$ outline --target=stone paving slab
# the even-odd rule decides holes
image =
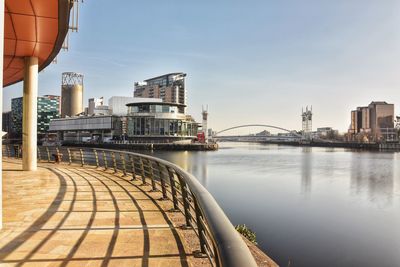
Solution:
[[[172,207],[165,201],[158,201],[158,193],[150,193],[151,186],[140,186],[140,181],[132,183],[128,181],[129,177],[124,178],[109,172],[76,166],[41,163],[37,172],[22,172],[19,160],[5,159],[3,165],[4,226],[0,233],[0,266],[7,266],[164,266],[210,266],[207,262],[193,257],[193,249],[184,239],[178,224],[172,221],[168,215],[168,210]]]

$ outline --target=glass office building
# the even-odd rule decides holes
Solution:
[[[45,95],[37,98],[37,111],[38,115],[37,122],[37,129],[38,135],[43,135],[47,133],[49,129],[49,124],[51,120],[60,117],[60,96],[50,95]],[[20,137],[22,138],[22,125],[23,103],[23,97],[13,98],[11,102],[12,120],[12,129],[17,138]]]

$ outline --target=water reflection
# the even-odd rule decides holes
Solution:
[[[174,163],[195,176],[206,188],[207,186],[208,164],[207,160],[207,156],[208,156],[207,152],[199,152],[177,151],[171,152],[159,151],[147,152],[154,156],[159,157]]]
[[[362,195],[366,189],[369,201],[379,204],[391,204],[393,200],[394,188],[395,184],[394,183],[395,176],[394,172],[395,166],[395,154],[391,153],[367,153],[353,153],[351,160],[351,176],[350,187],[352,192],[358,195]]]
[[[312,148],[310,147],[303,147],[302,149],[302,153],[301,158],[302,156],[301,169],[301,193],[307,195],[311,192],[312,174]]]
[[[289,258],[295,266],[364,266],[400,266],[400,231],[398,227],[400,220],[400,154],[362,152],[328,148],[304,148],[270,145],[223,143],[220,150],[215,152],[167,152],[155,151],[153,155],[174,162],[193,174],[210,191],[234,224],[246,223],[256,231],[259,244],[266,252],[282,266],[287,266]]]

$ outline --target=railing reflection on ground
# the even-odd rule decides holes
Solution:
[[[130,176],[132,180],[141,179],[142,183],[151,185],[153,191],[158,191],[162,193],[162,200],[168,200],[172,202],[174,211],[181,212],[185,218],[185,226],[192,229],[199,239],[199,255],[207,256],[213,266],[230,266],[234,267],[249,266],[257,266],[247,246],[209,192],[191,175],[176,165],[164,160],[146,155],[123,151],[101,149],[39,146],[37,150],[38,160],[42,162],[64,162],[70,164],[77,164],[110,170],[122,172],[124,176]],[[17,145],[4,145],[2,155],[19,158],[22,156],[21,147]]]

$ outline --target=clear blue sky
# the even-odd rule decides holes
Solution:
[[[200,121],[201,104],[209,104],[210,126],[215,130],[246,123],[265,123],[293,129],[301,129],[300,111],[302,106],[313,105],[314,113],[313,127],[332,126],[343,131],[347,129],[350,122],[350,110],[358,106],[367,104],[372,100],[385,100],[400,106],[400,0],[310,0],[294,1],[258,0],[222,0],[218,1],[150,0],[143,1],[121,0],[117,1],[101,0],[85,0],[81,7],[79,32],[70,34],[70,51],[60,53],[57,64],[50,65],[39,77],[39,94],[60,94],[61,73],[65,71],[82,72],[85,76],[85,98],[118,95],[133,95],[133,82],[169,72],[182,71],[188,74],[187,81],[189,112]],[[10,98],[22,95],[22,83],[4,89],[4,110],[10,110]]]

